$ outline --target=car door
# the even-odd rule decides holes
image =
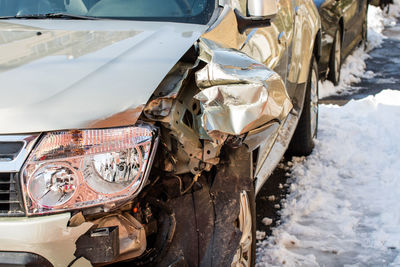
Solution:
[[[343,50],[346,56],[349,51],[354,45],[352,43],[356,41],[355,39],[359,33],[360,29],[361,29],[362,21],[359,15],[361,3],[363,1],[357,0],[358,1],[352,0],[341,0],[340,5],[342,10],[343,16],[344,27],[343,40],[342,47],[343,45]]]
[[[292,58],[292,42],[294,34],[293,28],[294,26],[294,10],[292,0],[280,0],[277,2],[279,11],[270,24],[272,26],[252,29],[247,32],[247,37],[246,42],[241,50],[251,57],[256,59],[275,71],[280,75],[285,84],[288,95],[293,100],[295,93],[295,88],[294,83],[288,81],[289,63]],[[266,138],[260,145],[257,151],[257,162],[255,170],[255,173],[258,173],[268,155],[271,148],[271,139]],[[270,127],[269,130],[278,131],[278,127]],[[271,137],[275,135],[272,133]]]
[[[248,29],[241,33],[238,30],[235,12],[246,18],[247,12],[247,0],[229,0],[228,2],[232,10],[228,10],[227,13],[215,28],[203,35],[202,37],[215,41],[227,47],[239,50],[254,59],[258,61],[279,74],[286,84],[288,60],[290,56],[288,52],[288,44],[290,44],[293,33],[293,16],[291,0],[281,0],[277,1],[279,13],[272,20],[270,26],[262,26]]]
[[[277,3],[279,12],[273,19],[271,22],[271,26],[267,27],[262,27],[250,29],[246,31],[247,38],[241,50],[243,52],[262,63],[279,74],[287,87],[289,96],[291,95],[287,81],[288,67],[288,61],[290,57],[291,50],[289,48],[293,34],[293,14],[291,4],[291,0],[279,0]],[[246,0],[242,2],[247,2]]]

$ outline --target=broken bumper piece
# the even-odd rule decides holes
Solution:
[[[4,252],[0,254],[0,266],[12,266],[19,262],[24,263],[31,261],[41,263],[35,266],[69,266],[91,266],[90,262],[83,258],[77,260],[74,255],[76,248],[75,242],[80,236],[85,234],[92,226],[92,223],[84,223],[76,227],[67,227],[70,217],[70,213],[64,213],[55,215],[30,218],[25,217],[21,218],[0,218],[0,251]],[[10,257],[15,254],[14,261],[9,264]]]

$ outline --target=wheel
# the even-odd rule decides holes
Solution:
[[[231,267],[249,267],[255,265],[255,258],[256,236],[256,221],[255,217],[256,213],[255,206],[255,199],[253,191],[244,191],[240,193],[240,211],[238,221],[238,229],[242,232],[242,236],[240,240],[239,247],[234,257],[232,262]]]
[[[341,30],[339,26],[336,32],[335,37],[331,51],[330,61],[329,64],[329,68],[328,79],[334,83],[334,85],[338,85],[340,80],[340,76],[341,60],[342,56],[341,53],[342,43],[341,34]]]
[[[287,154],[291,156],[305,156],[309,155],[312,151],[314,147],[314,139],[317,135],[318,123],[318,68],[317,63],[314,56],[311,61],[309,75],[306,89],[305,96],[302,113],[300,118],[296,129],[289,146]]]

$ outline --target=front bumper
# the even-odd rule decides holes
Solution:
[[[29,218],[28,217],[12,218],[0,218],[0,251],[5,252],[28,252],[26,255],[36,254],[50,263],[55,266],[68,266],[75,258],[74,253],[76,249],[75,243],[78,238],[89,230],[92,224],[86,222],[76,227],[69,227],[67,226],[71,216],[70,213],[63,213],[61,214],[53,215]],[[0,253],[0,266],[8,263],[10,253]],[[91,266],[90,262],[82,258],[70,266]]]
[[[0,252],[0,258],[1,260],[0,267],[8,267],[19,266],[17,267],[24,266],[33,266],[52,267],[53,265],[48,261],[44,258],[36,254],[25,252]]]

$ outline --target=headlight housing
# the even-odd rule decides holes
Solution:
[[[157,144],[156,129],[148,124],[129,127],[105,129],[94,129],[50,132],[43,136],[23,167],[21,179],[26,208],[28,215],[36,215],[89,207],[127,199],[136,195],[140,190],[147,178],[149,166]]]

